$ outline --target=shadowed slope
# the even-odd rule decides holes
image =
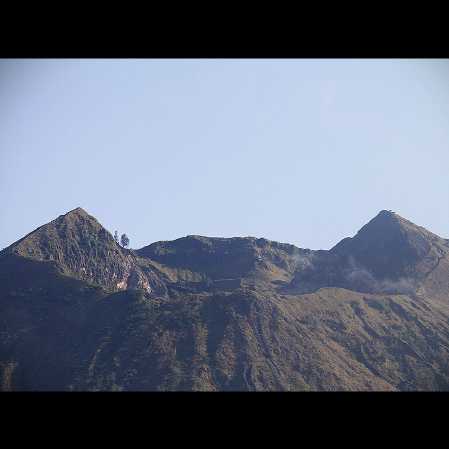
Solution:
[[[290,286],[290,291],[310,292],[322,287],[341,287],[362,292],[395,293],[416,293],[426,283],[429,276],[443,260],[448,260],[449,248],[447,241],[389,211],[382,211],[367,224],[352,238],[345,238],[329,251],[316,251],[311,254],[307,265],[296,272],[295,277]]]
[[[160,283],[154,273],[143,273],[131,251],[126,250],[117,244],[110,233],[93,217],[79,207],[37,229],[1,252],[2,257],[13,254],[39,261],[53,261],[62,273],[99,285],[111,290],[130,288],[142,288],[150,291],[152,287],[158,288]]]
[[[347,257],[351,257],[357,262],[370,271],[377,278],[397,278],[407,276],[424,275],[434,267],[439,258],[449,252],[449,247],[446,241],[422,227],[418,226],[390,211],[381,211],[378,215],[362,228],[355,237],[345,239],[332,248],[331,252]]]

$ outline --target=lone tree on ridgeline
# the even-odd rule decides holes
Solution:
[[[119,236],[117,230],[116,230],[113,237],[114,237],[115,242],[118,244],[119,242]]]
[[[129,239],[127,235],[126,234],[122,234],[121,239],[121,244],[125,249],[129,244]]]

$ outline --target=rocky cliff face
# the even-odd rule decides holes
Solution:
[[[0,253],[0,388],[4,390],[449,390],[449,247],[447,241],[391,212],[382,211],[352,238],[344,239],[329,251],[315,251],[252,237],[230,239],[189,236],[170,242],[158,242],[136,251],[122,249],[98,222],[81,209],[76,209],[38,229]]]
[[[108,231],[100,225],[96,219],[88,214],[82,208],[77,208],[32,232],[16,243],[5,249],[1,254],[13,254],[39,261],[53,262],[61,273],[98,285],[110,290],[121,290],[129,288],[140,288],[149,292],[154,288],[160,287],[157,277],[152,273],[145,273],[140,267],[133,253],[119,246]]]

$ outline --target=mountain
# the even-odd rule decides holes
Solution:
[[[123,248],[115,242],[111,234],[93,217],[88,214],[81,208],[77,208],[45,225],[40,227],[3,251],[6,254],[12,254],[42,262],[46,261],[52,262],[61,273],[98,285],[110,290],[133,288],[141,288],[150,292],[153,287],[162,288],[154,274],[146,272],[141,268],[132,252]]]
[[[420,227],[392,212],[383,210],[367,224],[352,238],[345,238],[329,251],[320,251],[312,252],[304,269],[296,271],[294,280],[290,286],[297,292],[311,292],[323,287],[335,286],[363,292],[381,293],[411,294],[426,287],[431,294],[437,294],[437,290],[445,296],[449,290],[446,261],[449,248],[448,241]],[[430,275],[435,278],[440,261],[444,267],[438,275],[439,287],[432,283]]]
[[[344,239],[329,251],[316,251],[253,237],[216,238],[192,235],[168,242],[157,242],[138,250],[121,248],[94,217],[77,208],[32,232],[0,253],[0,389],[5,390],[244,390],[449,390],[449,242],[390,211],[382,211],[351,238]]]
[[[353,258],[355,262],[370,270],[376,278],[384,279],[385,278],[396,279],[409,276],[421,278],[436,266],[438,260],[446,254],[448,249],[447,241],[421,227],[415,225],[409,221],[390,211],[381,211],[376,217],[363,227],[359,231],[355,237],[345,239],[335,246],[331,251],[340,255]]]

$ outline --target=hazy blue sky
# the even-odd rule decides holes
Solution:
[[[0,247],[5,247],[33,229],[80,205],[111,231],[127,232],[134,249],[158,240],[174,239],[190,234],[214,236],[257,236],[316,249],[328,249],[346,236],[351,236],[382,209],[390,209],[448,239],[449,233],[449,60],[203,60],[4,60],[0,62],[0,190],[1,194]]]

